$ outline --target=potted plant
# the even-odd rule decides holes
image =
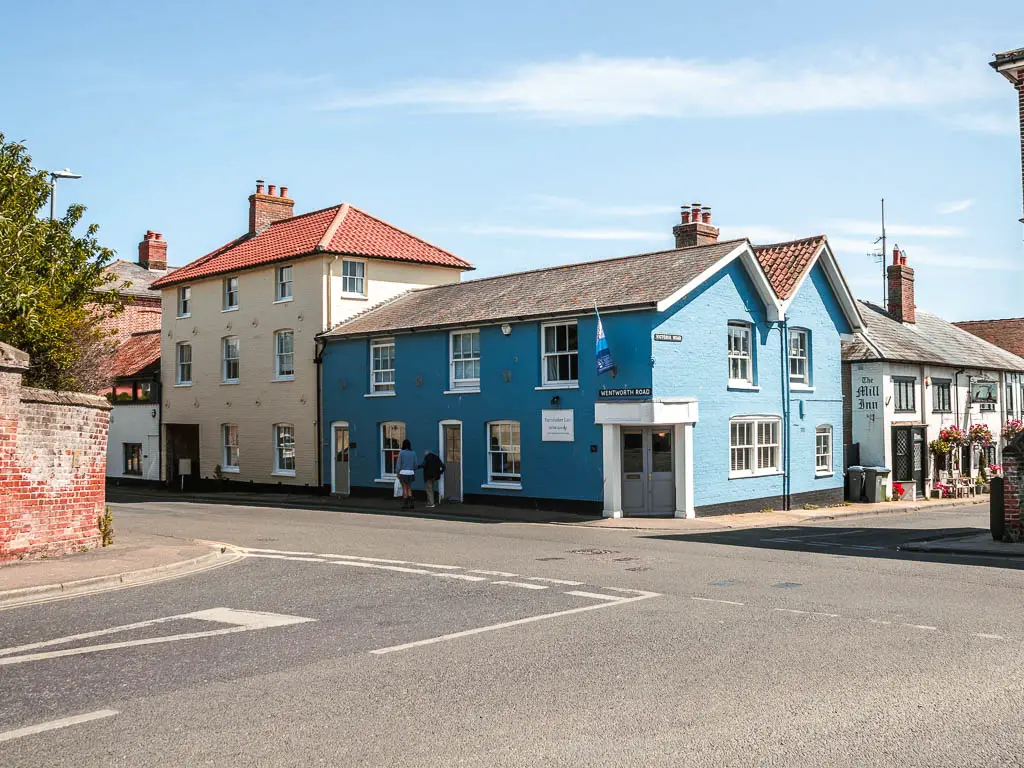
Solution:
[[[905,490],[902,484],[897,482],[892,484],[892,492],[893,500],[901,500],[904,498]]]
[[[1012,418],[1007,420],[1002,429],[1002,438],[1008,442],[1024,431],[1024,421]]]
[[[992,444],[993,436],[991,429],[985,423],[977,423],[970,426],[968,432],[968,441],[972,444],[986,446]]]

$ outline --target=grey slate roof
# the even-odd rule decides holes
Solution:
[[[866,328],[866,340],[861,333],[855,334],[853,342],[843,342],[842,357],[844,362],[882,360],[1008,371],[1024,371],[1024,360],[959,328],[951,323],[931,313],[916,309],[916,324],[905,324],[896,321],[879,306],[869,302],[859,301]]]
[[[457,326],[563,314],[599,309],[653,306],[705,271],[745,241],[733,240],[718,243],[541,269],[412,290],[346,320],[324,335],[329,338]]]
[[[118,260],[112,263],[108,271],[116,277],[116,281],[104,288],[108,290],[116,290],[123,295],[145,298],[160,299],[162,292],[150,288],[151,283],[175,270],[173,267],[166,270],[148,270],[136,263],[122,260]],[[122,288],[126,282],[130,282],[131,286],[127,288]]]

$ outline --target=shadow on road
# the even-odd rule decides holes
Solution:
[[[907,551],[901,547],[918,542],[957,538],[985,532],[982,528],[955,528],[933,529],[814,526],[802,525],[798,527],[792,526],[707,532],[690,534],[662,534],[645,537],[650,539],[722,545],[728,546],[815,553],[824,555],[935,562],[1024,570],[1024,558],[969,552],[960,553]]]

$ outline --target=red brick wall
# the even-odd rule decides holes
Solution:
[[[12,358],[10,346],[0,345],[0,564],[29,556],[56,555],[96,546],[101,542],[96,520],[103,513],[105,502],[105,461],[110,408],[104,399],[92,395],[52,392],[21,387],[21,374],[27,364],[27,357]]]
[[[1004,481],[1004,520],[1007,534],[1014,540],[1020,540],[1023,534],[1020,508],[1022,484],[1024,486],[1024,464],[1014,452],[1004,452],[1002,465]]]
[[[1010,352],[1019,356],[1024,356],[1024,318],[1011,318],[1009,319],[982,321],[966,321],[953,323],[962,329]]]
[[[134,333],[153,330],[161,330],[161,302],[159,298],[152,299],[136,297],[132,303],[127,305],[123,313],[115,317],[102,319],[99,325],[106,330],[113,330],[117,331],[115,338],[118,344],[123,343]]]
[[[890,315],[899,322],[916,323],[915,308],[914,269],[903,265],[890,265],[887,269],[888,293],[888,310]]]

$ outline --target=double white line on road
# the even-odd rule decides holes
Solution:
[[[103,709],[96,711],[59,719],[0,733],[0,743],[67,727],[110,717],[117,715],[118,711],[110,709]]]

